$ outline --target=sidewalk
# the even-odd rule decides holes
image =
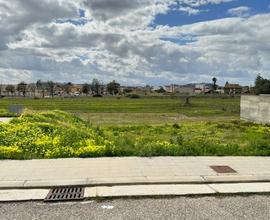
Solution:
[[[4,160],[0,161],[0,189],[33,188],[49,188],[55,186],[69,186],[73,185],[82,186],[106,186],[129,185],[164,184],[203,184],[251,182],[270,182],[270,157],[160,157],[150,158],[125,157],[121,158],[102,158],[80,159],[35,160],[27,161],[18,161]],[[209,167],[214,165],[224,165],[229,166],[236,171],[236,173],[224,174],[219,174]]]

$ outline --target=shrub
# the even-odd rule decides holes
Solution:
[[[104,97],[100,94],[94,94],[93,97],[99,98]]]
[[[91,153],[95,156],[101,156],[102,154],[92,150],[91,152],[89,146],[94,147],[99,146],[100,148],[105,147],[105,140],[101,135],[97,134],[96,130],[76,116],[60,111],[53,111],[51,112],[44,112],[32,114],[28,113],[23,114],[21,117],[14,119],[8,124],[0,124],[0,146],[4,146],[0,150],[0,158],[8,158],[13,159],[17,158],[19,153],[21,153],[21,159],[42,158],[75,157],[86,151],[87,155],[91,157]]]
[[[139,99],[140,97],[140,95],[136,94],[128,94],[127,97],[130,98],[135,99]]]

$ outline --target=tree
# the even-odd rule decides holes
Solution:
[[[270,94],[270,80],[264,78],[259,75],[261,74],[258,74],[255,81],[255,92],[257,95],[260,94]]]
[[[130,88],[127,88],[123,89],[123,91],[124,94],[128,93],[132,93],[133,90]]]
[[[26,96],[27,88],[27,84],[26,83],[22,81],[23,82],[20,82],[17,86],[17,90],[18,92],[23,94],[24,98]]]
[[[27,87],[28,89],[29,94],[31,97],[34,93],[35,95],[36,89],[36,84],[34,83],[30,83],[30,85],[29,83]]]
[[[161,86],[160,85],[159,89],[155,90],[155,92],[160,93],[165,93],[167,91]]]
[[[85,83],[84,85],[83,83],[82,89],[82,93],[87,95],[88,94],[89,94],[91,90],[91,86],[89,84]]]
[[[113,81],[107,84],[107,90],[109,94],[114,95],[118,94],[120,91],[120,84],[118,83],[114,80]]]
[[[55,87],[55,83],[52,81],[48,81],[47,83],[50,94],[52,98],[54,97]]]
[[[72,87],[73,86],[72,82],[67,82],[69,83],[64,84],[64,89],[65,93],[69,95],[71,93]]]
[[[101,82],[97,79],[93,79],[92,81],[91,88],[93,95],[101,95],[101,91],[102,87]]]
[[[45,83],[40,80],[39,79],[36,83],[36,88],[40,91],[41,89],[42,93],[42,97],[44,98],[45,96],[45,92],[47,85],[46,87],[46,83]]]
[[[12,97],[15,92],[15,86],[11,85],[7,85],[5,89],[9,96],[11,93]]]
[[[217,83],[216,85],[217,81],[217,78],[215,77],[212,78],[213,84],[213,89],[216,90],[217,90]]]

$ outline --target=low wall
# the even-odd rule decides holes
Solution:
[[[254,122],[266,124],[270,124],[270,95],[262,95],[258,96],[241,96],[241,119],[242,119]]]

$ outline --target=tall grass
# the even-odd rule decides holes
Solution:
[[[17,159],[83,157],[124,156],[234,156],[270,156],[270,126],[253,124],[236,120],[223,122],[187,122],[179,124],[149,125],[144,125],[136,126],[132,125],[126,126],[94,126],[69,113],[58,111],[47,111],[49,112],[31,113],[25,113],[18,118],[12,120],[10,123],[0,124],[0,159]]]

